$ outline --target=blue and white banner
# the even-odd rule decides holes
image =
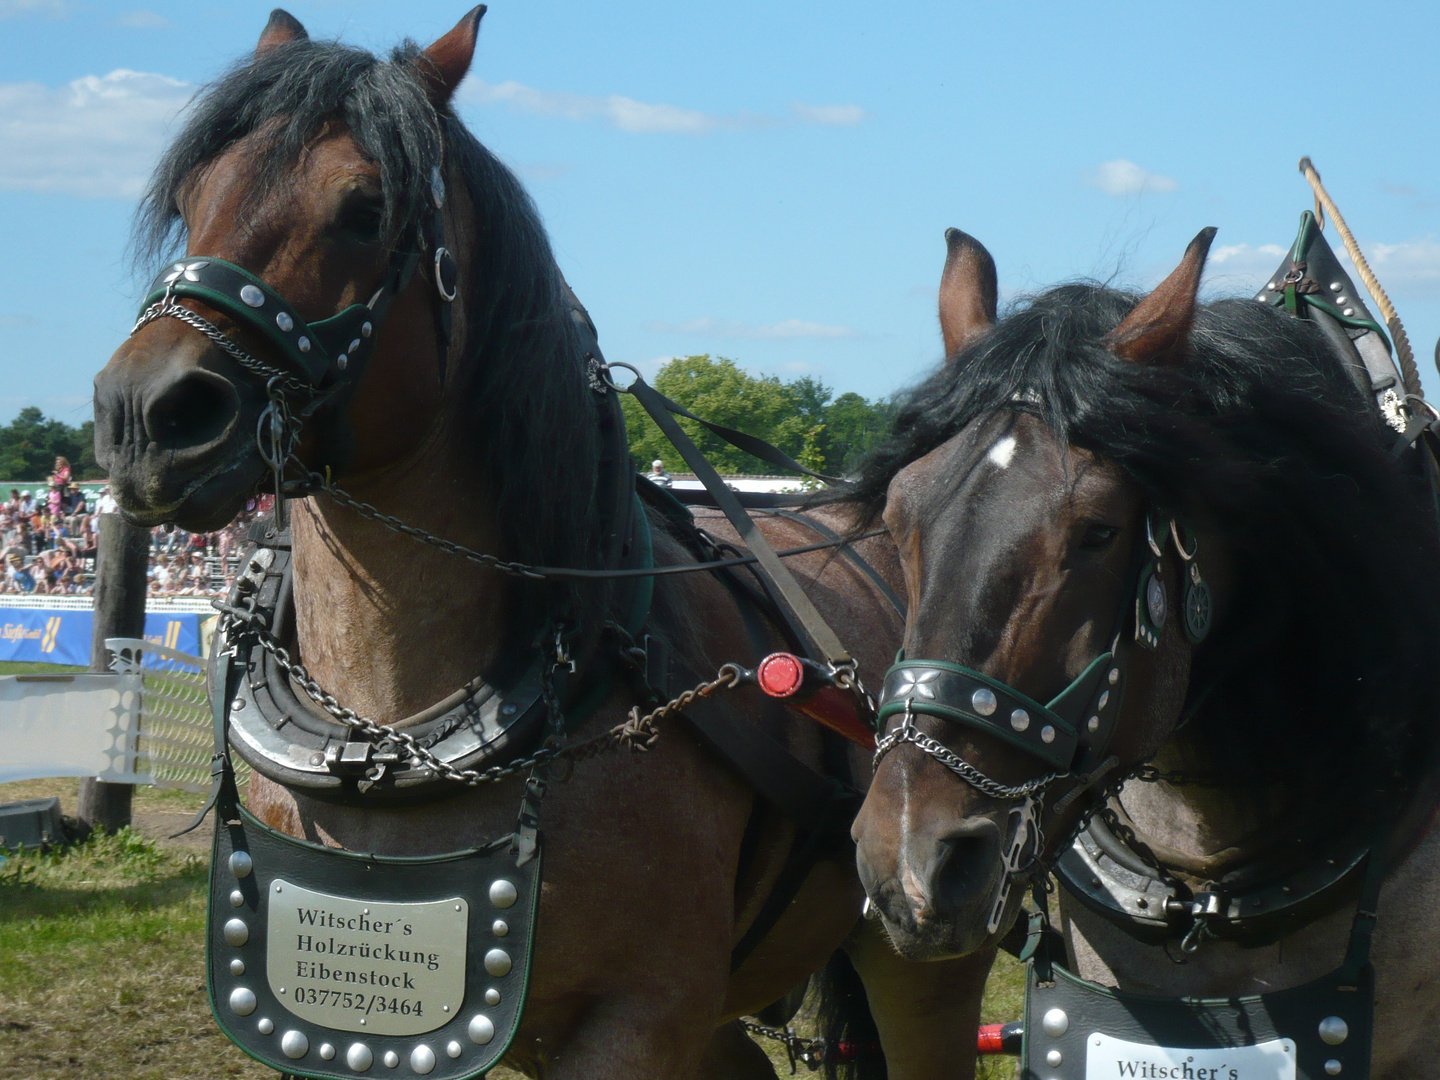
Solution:
[[[93,611],[0,607],[0,661],[30,661],[85,666],[89,666],[93,628]],[[149,612],[146,616],[144,637],[148,641],[193,655],[202,655],[202,623],[213,617],[197,613],[169,612]]]

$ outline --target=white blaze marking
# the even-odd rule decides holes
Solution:
[[[1007,468],[1012,459],[1017,446],[1017,441],[1014,436],[1008,435],[996,442],[989,450],[987,455],[988,459],[1002,469]]]

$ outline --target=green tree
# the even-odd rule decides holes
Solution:
[[[858,394],[847,393],[832,401],[832,391],[819,380],[807,376],[785,383],[775,376],[748,374],[732,359],[704,354],[675,358],[662,367],[653,382],[656,389],[704,419],[765,439],[808,467],[832,474],[850,470],[888,429],[894,407],[884,402],[871,403]],[[651,460],[662,459],[670,471],[688,471],[681,458],[632,396],[622,397],[631,451],[641,471],[647,471]],[[771,473],[775,468],[727,444],[694,422],[683,418],[678,422],[720,473]]]
[[[784,384],[776,376],[753,376],[742,370],[733,359],[703,355],[675,358],[662,368],[653,382],[656,389],[711,422],[745,431],[778,445],[792,455],[800,450],[807,428]],[[671,470],[686,471],[678,454],[631,396],[622,397],[632,453],[639,465],[647,466],[652,459],[661,458]],[[764,472],[773,468],[724,442],[693,421],[681,418],[678,423],[721,473]]]
[[[87,420],[77,428],[56,419],[47,419],[38,407],[31,406],[23,409],[9,425],[0,426],[0,478],[17,481],[34,482],[45,480],[52,473],[55,457],[62,456],[69,460],[76,480],[102,478],[104,473],[95,462],[93,421]]]
[[[853,471],[867,453],[878,445],[890,428],[897,410],[894,401],[868,401],[859,394],[847,392],[834,400],[826,410],[827,433],[829,437],[827,463],[830,469],[842,474]]]

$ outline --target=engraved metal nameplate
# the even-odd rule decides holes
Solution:
[[[1095,1032],[1087,1037],[1085,1080],[1297,1080],[1296,1044],[1290,1039],[1275,1039],[1252,1045],[1223,1048],[1187,1049],[1164,1047],[1128,1041]]]
[[[318,892],[276,877],[269,886],[266,944],[266,975],[271,989],[285,1009],[301,1018],[331,1029],[380,1035],[413,1035],[435,1030],[456,1018],[464,1001],[469,903],[462,897],[426,902],[375,902]]]

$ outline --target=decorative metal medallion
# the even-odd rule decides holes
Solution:
[[[1164,628],[1167,617],[1167,600],[1162,580],[1158,574],[1154,574],[1149,579],[1146,586],[1146,608],[1151,622],[1157,630]]]
[[[209,903],[208,980],[213,1013],[225,1034],[251,1056],[279,1072],[301,1077],[341,1080],[377,1074],[422,1075],[441,1080],[467,1080],[491,1069],[505,1053],[517,1029],[526,995],[540,880],[540,849],[520,865],[511,835],[484,847],[435,857],[383,857],[328,848],[279,834],[223,798],[217,814]]]
[[[1201,576],[1197,563],[1192,562],[1189,566],[1189,578],[1186,583],[1183,600],[1183,610],[1186,635],[1192,643],[1197,644],[1204,640],[1210,630],[1213,617],[1213,603],[1211,589]]]
[[[1158,559],[1149,564],[1141,575],[1138,591],[1135,602],[1135,638],[1142,646],[1152,650],[1158,647],[1160,637],[1168,618],[1168,601],[1160,563]]]

